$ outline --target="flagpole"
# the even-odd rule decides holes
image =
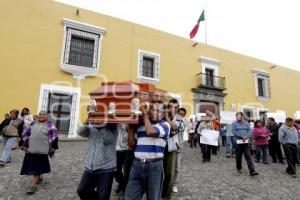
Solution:
[[[207,44],[207,15],[208,17],[207,12],[207,0],[205,0],[205,7],[204,7],[206,19],[205,17],[205,44]]]

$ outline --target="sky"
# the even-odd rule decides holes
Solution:
[[[204,42],[207,40],[207,44],[222,48],[270,62],[279,65],[300,71],[299,55],[300,51],[300,0],[159,0],[56,0],[56,1],[87,9],[140,24],[163,31],[183,37],[189,38],[189,34],[195,24],[203,9],[205,9],[206,21],[201,23],[198,33],[194,40]]]

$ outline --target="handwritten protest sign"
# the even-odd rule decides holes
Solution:
[[[207,129],[203,129],[201,132],[200,141],[201,144],[205,144],[214,146],[218,146],[218,139],[220,134],[219,131],[211,130]]]

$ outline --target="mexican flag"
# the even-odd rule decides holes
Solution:
[[[198,31],[199,25],[201,21],[205,21],[205,17],[204,10],[203,10],[198,20],[196,25],[194,27],[190,33],[190,39],[194,38],[196,35]]]

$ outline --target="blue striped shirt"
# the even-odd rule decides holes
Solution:
[[[153,125],[156,131],[156,136],[154,137],[148,136],[145,130],[145,126],[143,125],[138,128],[137,131],[136,135],[137,139],[137,145],[135,151],[135,157],[141,159],[150,159],[163,158],[164,151],[165,145],[166,147],[166,142],[169,136],[170,130],[170,124],[165,121],[161,120]]]

